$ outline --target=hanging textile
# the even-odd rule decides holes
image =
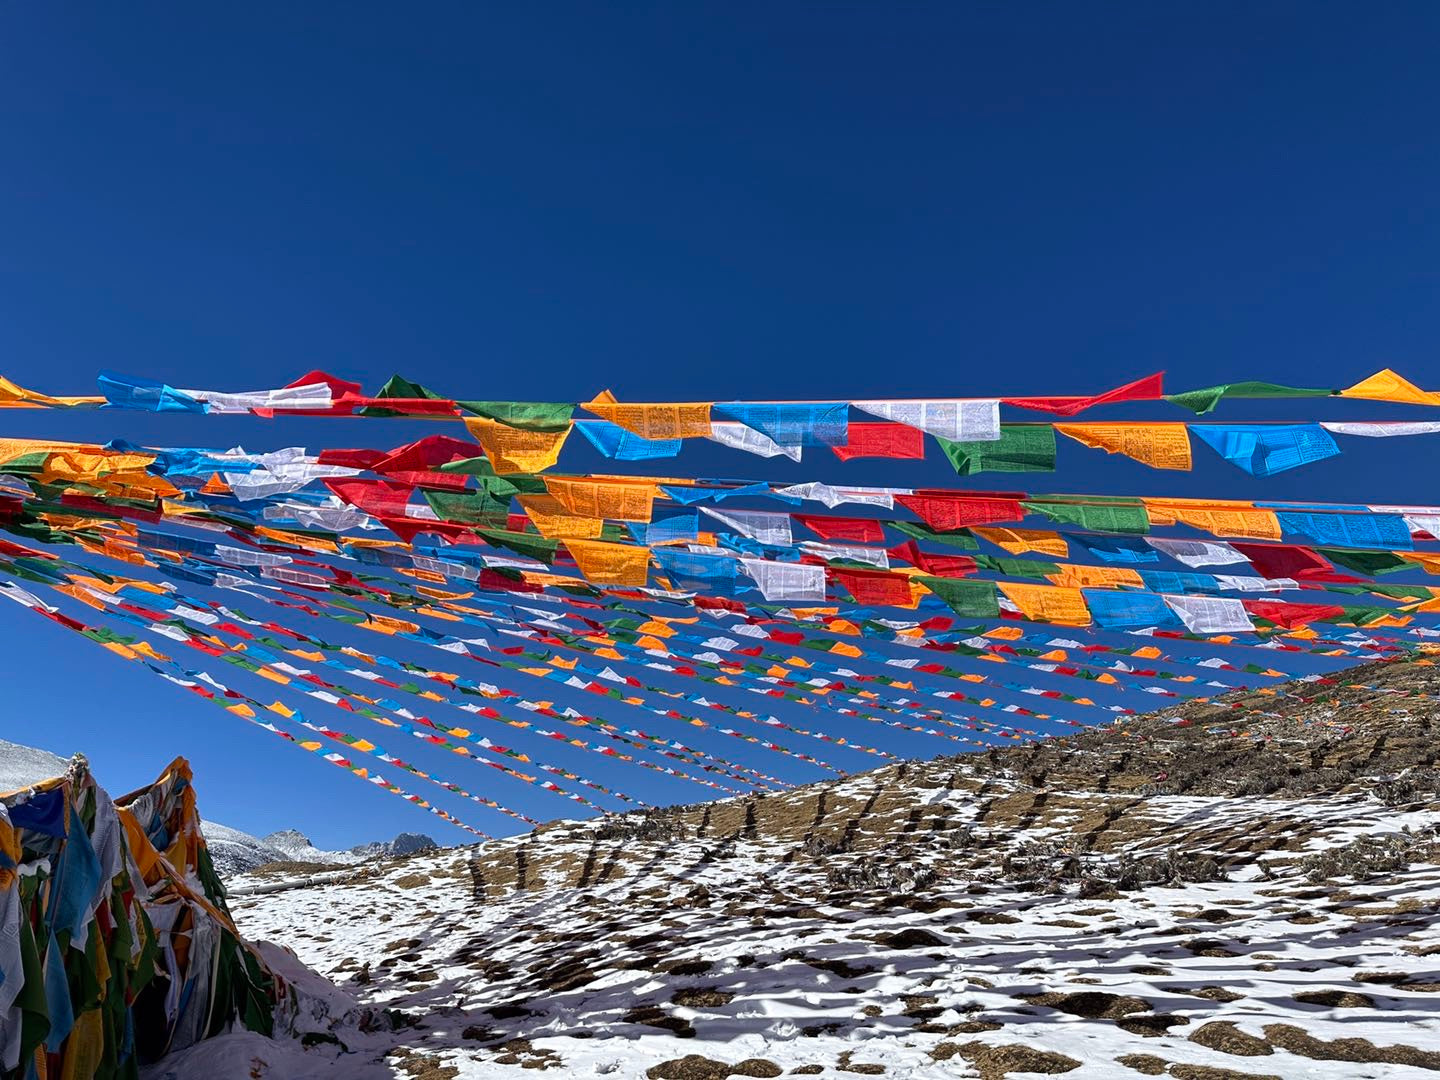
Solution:
[[[1383,370],[1339,392],[1340,396],[1354,398],[1430,406],[1440,405],[1440,393],[1424,391],[1389,368]]]
[[[1066,539],[1057,532],[1046,530],[1019,529],[1008,527],[975,527],[972,531],[977,536],[1004,549],[1012,554],[1039,553],[1061,558],[1068,556],[1069,548]]]
[[[1325,397],[1333,395],[1336,391],[1329,389],[1296,388],[1265,382],[1248,381],[1221,385],[1164,396],[1165,400],[1189,410],[1198,415],[1209,414],[1224,398],[1288,398]]]
[[[457,401],[457,405],[474,415],[510,428],[530,431],[551,433],[568,432],[574,410],[573,404],[549,402]]]
[[[1000,618],[1000,611],[995,583],[987,581],[968,581],[942,577],[921,576],[915,579],[943,601],[957,613],[966,617],[989,618]]]
[[[1264,477],[1331,457],[1340,452],[1332,437],[1318,424],[1295,424],[1291,425],[1189,425],[1194,434],[1227,460],[1255,476]]]
[[[984,400],[930,401],[855,401],[850,404],[857,409],[892,422],[906,425],[939,438],[957,442],[992,441],[1000,439],[999,399]]]
[[[583,405],[585,409],[609,422],[646,440],[669,440],[696,437],[708,437],[711,433],[711,403],[655,404],[620,404],[608,389]]]
[[[465,427],[479,444],[496,472],[500,474],[541,472],[556,464],[570,430],[570,424],[558,430],[518,428],[497,420],[466,418]]]
[[[924,459],[924,433],[917,429],[899,424],[850,423],[847,429],[847,440],[844,444],[830,447],[832,451],[842,462],[860,458]]]
[[[552,478],[546,478],[546,490],[572,513],[582,516],[621,521],[649,522],[653,515],[653,504],[658,489],[654,483],[613,480],[589,480]]]
[[[970,526],[1000,522],[1021,521],[1025,511],[1017,498],[961,495],[937,492],[917,492],[912,495],[896,495],[896,500],[916,514],[931,528],[940,532],[950,532]]]
[[[1254,625],[1242,601],[1228,598],[1212,598],[1187,595],[1166,595],[1162,598],[1182,621],[1189,632],[1200,634],[1216,634],[1240,632],[1253,632]]]
[[[1099,589],[1084,589],[1083,596],[1095,623],[1105,630],[1125,630],[1155,627],[1181,626],[1181,620],[1162,597],[1148,592],[1129,593]]]
[[[720,419],[738,422],[766,436],[781,446],[843,445],[847,440],[848,418],[848,405],[843,402],[782,404],[760,404],[740,402],[716,403],[712,406],[712,415]]]
[[[1022,504],[1023,509],[1041,514],[1058,523],[1075,525],[1097,532],[1139,534],[1147,533],[1151,525],[1145,505],[1119,498],[1107,501],[1091,503],[1075,503],[1058,500],[1025,500]]]
[[[1217,565],[1226,565],[1249,562],[1246,557],[1229,544],[1224,542],[1169,539],[1147,537],[1146,542],[1169,557],[1191,567]]]
[[[1089,447],[1127,456],[1153,468],[1188,471],[1193,467],[1187,425],[1179,423],[1131,423],[1103,424],[1054,424],[1056,431]]]
[[[1037,585],[1001,581],[998,585],[1000,591],[1026,619],[1075,626],[1089,626],[1092,621],[1082,590],[1063,586]]]
[[[638,436],[618,425],[604,421],[593,421],[577,425],[581,435],[605,457],[615,460],[651,460],[676,457],[681,450],[682,442],[679,438],[665,439],[651,439]]]
[[[971,475],[989,471],[1002,472],[1047,472],[1055,470],[1056,452],[1054,429],[1051,425],[1035,424],[1002,424],[998,439],[992,441],[958,442],[938,437],[942,449],[959,475]]]
[[[801,459],[803,451],[801,446],[781,446],[767,435],[737,422],[722,422],[716,421],[711,424],[708,438],[723,445],[767,458],[783,455],[798,463]]]
[[[587,540],[567,539],[562,543],[575,560],[584,577],[591,583],[628,586],[643,586],[647,582],[650,550],[641,546]]]
[[[826,598],[824,566],[777,562],[743,557],[740,561],[746,574],[752,578],[767,601],[821,601]]]
[[[1163,373],[1159,373],[1121,386],[1101,394],[1088,397],[1065,398],[1057,397],[1021,398],[1008,397],[1001,399],[1004,404],[1062,415],[1074,415],[1097,405],[1117,402],[1157,400],[1163,396]]]
[[[708,507],[701,507],[701,512],[743,536],[763,544],[788,546],[793,542],[790,515],[782,513],[751,511],[722,511]]]

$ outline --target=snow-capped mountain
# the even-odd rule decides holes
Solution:
[[[66,759],[47,751],[0,739],[0,792],[7,792],[28,787],[38,782],[65,773],[69,763]]]

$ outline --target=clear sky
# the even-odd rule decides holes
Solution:
[[[1435,135],[1440,9],[1432,4],[692,4],[357,4],[7,5],[0,21],[0,373],[53,393],[89,393],[102,366],[187,385],[242,389],[277,386],[316,366],[374,386],[396,370],[456,397],[585,399],[605,385],[631,400],[1088,393],[1162,368],[1176,391],[1236,378],[1341,387],[1385,365],[1440,389],[1440,143]],[[440,824],[18,611],[0,613],[0,736],[90,755],[113,791],[137,785],[182,751],[196,763],[205,813],[255,833],[302,823],[320,843],[349,843]],[[1174,477],[1070,446],[1038,490],[1439,502],[1427,441],[1349,440],[1343,456],[1261,484],[1197,451],[1196,473]],[[250,448],[400,444],[429,429],[406,423],[10,413],[0,434]],[[684,466],[757,477],[826,478],[811,468],[700,454]],[[1323,403],[1330,419],[1409,419],[1397,406]],[[1226,405],[1225,418],[1304,416],[1313,406]],[[885,482],[884,463],[854,462],[844,473],[854,483]]]

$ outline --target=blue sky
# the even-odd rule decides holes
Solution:
[[[606,385],[632,400],[1087,393],[1163,368],[1171,390],[1245,378],[1342,386],[1386,365],[1437,388],[1440,143],[1434,134],[1436,8],[1432,5],[1148,5],[544,5],[356,5],[20,6],[1,16],[0,372],[54,393],[89,393],[102,366],[193,386],[267,387],[319,366],[374,386],[395,370],[459,397],[581,399]],[[39,621],[0,611],[1,736],[89,754],[113,790],[138,785],[180,751],[195,761],[207,814],[257,833],[301,822],[323,843],[348,843],[431,824],[425,817],[218,714]],[[1036,490],[1438,502],[1422,441],[1347,441],[1344,456],[1261,483],[1197,451],[1194,474],[1171,476],[1071,446]],[[396,445],[429,430],[409,423],[10,413],[4,434],[192,445]],[[685,468],[735,475],[834,479],[817,469],[686,450]],[[1398,406],[1328,402],[1327,419],[1408,419]],[[1224,418],[1305,416],[1313,407],[1225,405]],[[843,474],[856,483],[884,483],[892,467],[856,461]],[[929,482],[955,482],[933,459]]]

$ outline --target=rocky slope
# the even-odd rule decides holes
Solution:
[[[8,792],[28,787],[38,782],[64,773],[68,764],[66,759],[47,751],[0,739],[0,792]]]
[[[1433,717],[1440,676],[1424,661],[1360,669],[1333,680],[1187,707],[1054,743],[898,766],[776,795],[545,828],[509,841],[376,863],[342,883],[237,900],[236,916],[245,933],[282,942],[315,968],[405,1018],[402,1030],[355,1040],[341,1060],[274,1065],[263,1053],[250,1061],[251,1075],[490,1077],[525,1068],[581,1075],[692,1077],[865,1074],[922,1077],[1063,1073],[1077,1077],[1167,1075],[1187,1080],[1274,1077],[1420,1077],[1440,1070],[1440,813]]]

